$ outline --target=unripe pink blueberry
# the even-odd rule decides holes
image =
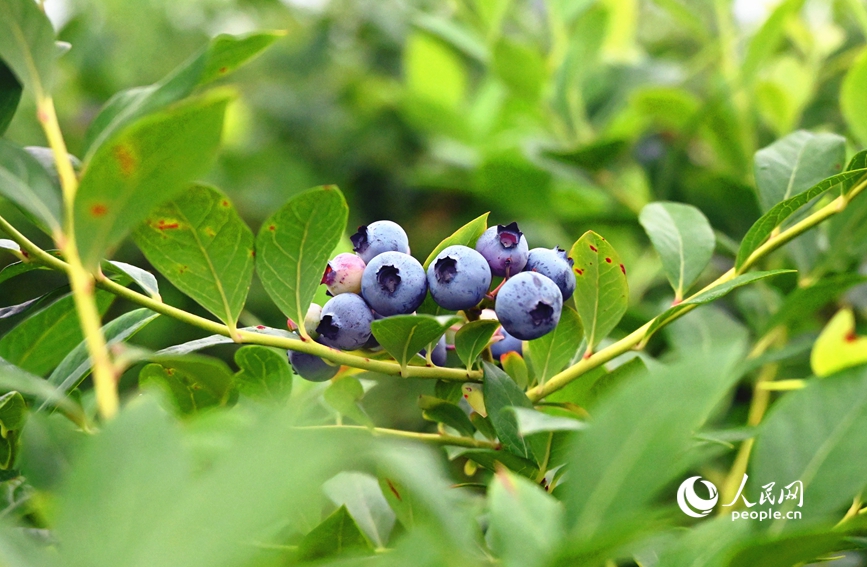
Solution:
[[[328,262],[323,276],[321,282],[326,285],[330,293],[335,296],[344,293],[361,293],[361,280],[366,265],[363,259],[354,254],[348,253],[341,253]]]

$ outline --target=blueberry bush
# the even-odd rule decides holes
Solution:
[[[490,565],[789,566],[821,561],[863,566],[867,560],[867,336],[863,332],[867,303],[867,111],[867,9],[857,2],[782,1],[754,28],[734,21],[730,2],[521,2],[470,0],[452,5],[336,2],[314,14],[263,1],[235,7],[290,30],[216,35],[162,78],[147,86],[112,90],[100,64],[143,69],[161,48],[131,32],[115,53],[88,31],[84,9],[57,34],[40,1],[0,1],[0,566]],[[61,95],[82,97],[81,79],[104,104],[76,122]],[[239,150],[239,125],[260,112],[262,147]],[[289,78],[299,79],[287,103],[274,87]],[[108,17],[120,7],[142,17],[137,3],[106,3]],[[220,3],[202,2],[198,19],[207,20]],[[178,50],[197,34],[175,30]],[[298,66],[301,51],[320,72]],[[316,55],[332,37],[328,63]],[[292,133],[273,133],[282,120]]]

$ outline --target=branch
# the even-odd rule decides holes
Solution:
[[[443,434],[423,433],[382,428],[369,428],[361,426],[325,425],[321,426],[307,426],[297,427],[298,430],[309,431],[347,430],[351,431],[368,432],[375,437],[383,437],[415,440],[438,446],[453,446],[499,450],[499,443],[466,437],[461,437]]]

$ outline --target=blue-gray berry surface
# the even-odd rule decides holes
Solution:
[[[361,226],[355,234],[350,237],[355,252],[366,264],[380,254],[391,251],[401,252],[405,254],[410,254],[408,238],[404,230],[397,224],[391,221],[384,220]]]
[[[554,329],[559,321],[562,310],[563,298],[559,288],[550,278],[535,272],[522,272],[508,279],[499,290],[495,303],[495,311],[503,329],[513,336],[521,340],[531,340],[541,337]]]
[[[485,258],[474,249],[459,245],[453,245],[442,250],[429,265],[427,272],[428,285],[434,301],[443,308],[456,311],[474,307],[482,300],[489,289],[492,278],[491,270]]]
[[[322,309],[319,325],[316,330],[319,335],[319,341],[328,346],[344,350],[355,350],[365,345],[371,335],[371,325],[374,319],[370,308],[359,295],[351,293],[345,293],[331,298]]]
[[[377,314],[387,316],[412,313],[422,304],[427,290],[427,279],[424,269],[416,259],[406,254],[392,251],[380,254],[367,263],[362,279],[362,294],[364,299]]]
[[[522,271],[527,261],[528,253],[528,247],[526,239],[516,223],[514,222],[508,225],[498,225],[487,229],[478,239],[475,248],[488,262],[493,275],[499,276],[514,275]]]
[[[522,341],[511,335],[505,329],[501,328],[497,331],[503,338],[502,340],[492,343],[490,348],[492,356],[499,361],[503,355],[509,352],[517,352],[518,354],[522,354]]]
[[[535,248],[529,251],[528,260],[523,271],[533,271],[549,277],[560,289],[564,301],[570,298],[574,292],[576,285],[576,277],[574,272],[572,259],[567,257],[566,252],[558,247],[553,249]]]
[[[321,357],[301,352],[293,351],[288,351],[288,357],[294,371],[297,375],[309,381],[316,382],[321,382],[329,380],[336,375],[339,370],[339,366],[327,364]]]
[[[442,335],[431,353],[431,362],[436,366],[445,366],[447,361],[447,352],[445,335]],[[424,358],[426,355],[426,350],[422,349],[419,354]]]

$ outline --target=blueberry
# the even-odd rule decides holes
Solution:
[[[424,270],[420,263],[411,256],[400,252],[391,251],[380,254],[367,264],[362,279],[362,295],[369,305],[380,315],[387,316],[411,313],[421,305],[427,291],[427,281]]]
[[[328,346],[344,350],[354,350],[359,348],[367,342],[371,335],[371,324],[374,320],[372,312],[366,303],[358,294],[344,293],[329,300],[322,309],[320,321],[315,331],[320,335],[319,341]]]
[[[499,225],[487,229],[479,238],[475,247],[488,262],[493,275],[499,276],[514,275],[520,272],[526,264],[528,255],[528,246],[525,238],[519,229],[517,223],[513,222],[507,226]]]
[[[436,366],[445,366],[447,361],[447,352],[445,335],[442,335],[431,353],[431,362]],[[419,354],[424,358],[426,355],[426,350],[422,349]]]
[[[391,221],[377,221],[368,225],[360,226],[357,233],[350,237],[354,250],[367,265],[375,257],[385,252],[394,251],[409,254],[410,250],[407,236],[404,230],[397,224]]]
[[[339,370],[339,366],[333,366],[327,363],[321,358],[317,356],[297,351],[288,351],[288,357],[295,373],[304,379],[314,382],[323,382],[328,380],[335,376]]]
[[[562,309],[563,297],[558,287],[550,278],[535,272],[522,272],[508,279],[500,289],[496,298],[495,310],[503,329],[516,338],[523,340],[532,340],[542,336],[554,329],[559,321]]]
[[[328,262],[321,283],[326,285],[329,291],[334,296],[344,293],[351,293],[360,294],[361,290],[361,280],[364,269],[366,265],[363,259],[353,254],[347,253],[341,253]]]
[[[477,251],[465,246],[455,245],[446,248],[437,255],[427,270],[427,280],[431,294],[436,303],[446,309],[457,311],[474,307],[483,299],[490,286],[492,277],[490,268],[485,258]]]
[[[505,329],[501,328],[497,332],[504,338],[501,340],[491,344],[491,354],[496,360],[500,360],[501,357],[508,352],[517,352],[518,354],[522,354],[522,341],[509,334]]]
[[[566,251],[556,246],[554,249],[535,248],[529,251],[528,260],[524,270],[537,272],[550,278],[560,289],[564,301],[571,297],[576,287],[576,277],[573,271],[573,260],[567,257]]]

